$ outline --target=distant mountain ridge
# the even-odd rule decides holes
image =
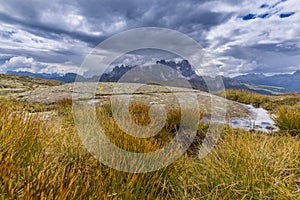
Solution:
[[[239,89],[246,90],[262,94],[270,95],[283,93],[294,92],[300,91],[300,70],[298,70],[293,74],[285,74],[270,76],[266,76],[262,74],[251,74],[243,75],[232,78],[222,76],[210,77],[207,76],[203,77],[197,75],[187,60],[183,60],[179,62],[162,60],[160,60],[155,63],[171,67],[173,69],[177,72],[178,77],[183,77],[189,81],[191,85],[194,89],[198,89],[204,91],[208,91],[207,85],[203,78],[210,83],[208,84],[214,84],[218,82],[215,80],[223,80],[224,85],[226,89]],[[7,74],[13,74],[47,79],[56,80],[64,82],[69,83],[75,82],[75,80],[79,81],[96,82],[94,81],[107,82],[117,82],[128,71],[133,69],[138,66],[132,66],[123,65],[119,66],[115,66],[111,71],[103,73],[102,76],[95,76],[88,78],[82,76],[75,73],[68,73],[64,75],[60,75],[56,73],[52,74],[8,71]],[[166,70],[163,74],[157,74],[157,76],[170,76]],[[136,82],[141,82],[144,80],[138,80],[137,78]]]
[[[251,74],[243,75],[235,77],[235,79],[241,82],[246,84],[259,85],[271,86],[280,87],[284,88],[285,92],[296,92],[300,91],[300,70],[298,70],[292,74],[282,74],[270,76],[266,76],[262,74]]]
[[[20,71],[7,71],[6,74],[19,75],[23,76],[27,76],[37,78],[41,78],[45,79],[61,81],[61,82],[70,83],[75,82],[77,76],[77,80],[80,81],[86,81],[86,79],[82,76],[75,73],[66,73],[65,75],[61,75],[56,73],[51,74],[49,73],[33,73],[25,71],[26,72]]]

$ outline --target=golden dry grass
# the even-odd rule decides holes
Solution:
[[[291,134],[293,136],[300,136],[300,107],[298,106],[281,106],[277,109],[276,113],[276,117],[275,115],[274,120],[276,124],[280,129],[283,133],[284,132]]]
[[[218,95],[225,96],[229,99],[235,101],[236,101],[247,104],[251,104],[256,107],[262,106],[264,108],[271,111],[275,111],[279,106],[293,106],[300,103],[300,94],[298,93],[294,93],[275,96],[270,96],[253,93],[248,91],[238,90],[225,90],[227,91]]]
[[[300,140],[289,135],[277,136],[270,136],[262,134],[255,134],[241,130],[225,128],[220,140],[211,154],[201,160],[194,156],[185,155],[169,166],[154,172],[137,174],[117,171],[102,164],[89,153],[83,146],[76,132],[73,120],[71,105],[67,101],[51,108],[57,110],[58,116],[53,117],[51,121],[41,121],[33,118],[25,120],[22,115],[11,115],[17,108],[26,110],[35,106],[15,103],[10,105],[8,102],[0,103],[0,136],[1,140],[0,153],[0,178],[2,183],[0,187],[0,199],[6,199],[300,199]],[[117,128],[108,109],[102,108],[97,112],[102,124],[113,141],[122,148],[134,151],[150,151],[160,147],[173,138],[174,130],[178,122],[178,111],[171,111],[169,117],[169,123],[159,135],[148,140],[139,141],[127,136]],[[137,113],[140,118],[136,118],[138,123],[147,123],[147,108],[143,105],[136,105],[136,111],[133,107],[132,114]],[[198,131],[199,141],[203,136],[208,126],[200,126]],[[143,118],[146,121],[138,121]]]

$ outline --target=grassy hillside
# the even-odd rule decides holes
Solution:
[[[13,75],[4,74],[0,74],[0,96],[6,95],[14,93],[21,93],[29,90],[33,90],[39,88],[44,88],[48,86],[56,86],[61,85],[64,83],[57,81],[34,78],[25,76]]]
[[[0,199],[7,199],[103,199],[300,199],[300,140],[289,135],[269,135],[252,133],[227,127],[223,131],[221,138],[211,154],[200,161],[197,157],[197,149],[208,127],[204,125],[199,126],[197,137],[187,154],[169,166],[155,172],[136,174],[117,171],[102,164],[97,160],[83,147],[75,129],[70,100],[65,99],[51,106],[33,105],[29,103],[20,103],[1,100],[0,109],[4,111],[0,113],[1,124],[0,129],[1,146],[0,151],[0,178],[3,182],[0,186]],[[122,132],[116,125],[111,115],[109,107],[98,105],[97,110],[101,125],[113,142],[122,148],[136,152],[143,151],[152,151],[160,148],[173,137],[175,128],[178,123],[178,112],[170,109],[167,124],[160,134],[148,140],[133,139]],[[140,124],[148,124],[147,119],[148,106],[141,104],[133,104],[131,110],[134,119]],[[57,113],[49,121],[43,121],[33,117],[24,120],[25,111],[42,111],[51,110]],[[19,111],[17,115],[10,115]]]
[[[253,93],[248,91],[240,90],[226,90],[226,92],[220,93],[217,94],[224,97],[228,99],[242,103],[249,104],[251,104],[256,107],[262,106],[264,108],[270,111],[275,111],[278,107],[283,106],[291,106],[300,105],[300,93],[297,93],[283,94],[275,96],[271,96]]]

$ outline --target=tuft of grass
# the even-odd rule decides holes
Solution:
[[[270,136],[250,133],[246,131],[239,130],[225,129],[224,133],[216,146],[213,150],[210,155],[201,160],[196,160],[185,180],[186,180],[185,186],[188,193],[192,193],[200,199],[299,199],[300,195],[300,156],[299,152],[300,146],[300,141],[290,136]]]
[[[54,109],[54,106],[46,106],[42,104],[33,104],[26,102],[21,102],[15,99],[11,98],[0,98],[0,105],[1,109],[6,110],[8,110],[16,112],[28,111],[29,112],[42,112],[49,111]]]
[[[72,99],[68,98],[64,98],[60,100],[55,103],[59,106],[66,107],[72,106],[72,101],[73,103]]]
[[[193,110],[187,110],[183,111],[179,109],[173,109],[167,110],[165,126],[153,137],[147,138],[136,138],[123,131],[118,125],[114,119],[112,114],[111,105],[109,104],[103,104],[97,111],[99,122],[103,128],[108,137],[118,146],[128,151],[141,152],[149,152],[161,149],[164,145],[172,140],[179,129],[181,128],[188,132],[193,125],[198,123],[201,119],[203,115],[202,113],[197,113]],[[151,121],[149,114],[150,106],[142,103],[134,102],[130,104],[129,112],[131,119],[138,125],[141,127],[149,125]],[[122,124],[130,126],[127,118],[122,118]],[[118,103],[114,108],[118,114]],[[139,131],[137,130],[130,130],[133,131]]]
[[[300,135],[300,107],[298,106],[282,106],[277,110],[276,114],[277,115],[273,118],[276,124],[280,129],[282,131],[287,132],[294,136],[299,135]]]

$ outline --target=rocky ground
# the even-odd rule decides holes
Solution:
[[[6,75],[2,74],[0,77],[0,97],[13,98],[22,101],[34,103],[39,103],[48,105],[53,104],[63,99],[72,99],[75,101],[85,101],[91,104],[98,102],[104,103],[109,101],[112,96],[119,98],[129,98],[132,100],[143,102],[149,104],[164,104],[168,109],[177,108],[188,105],[195,106],[196,102],[193,101],[193,95],[197,98],[199,106],[202,112],[208,115],[211,113],[212,107],[214,111],[221,111],[227,108],[227,116],[233,118],[248,117],[250,113],[246,108],[238,103],[207,93],[195,90],[184,88],[169,87],[154,85],[146,85],[127,83],[115,83],[105,82],[95,83],[88,82],[84,83],[82,82],[66,84],[58,81],[47,80],[15,75]]]
[[[231,101],[200,91],[182,88],[170,88],[154,85],[143,86],[138,84],[120,83],[87,83],[65,84],[61,84],[58,82],[53,82],[51,86],[49,83],[29,84],[32,86],[27,88],[25,84],[19,85],[14,84],[15,88],[7,90],[4,96],[17,99],[17,100],[35,103],[47,104],[48,105],[53,104],[63,99],[72,99],[75,101],[85,101],[90,104],[98,102],[104,103],[109,101],[111,96],[118,98],[130,98],[133,100],[150,104],[164,104],[168,109],[177,108],[181,105],[185,106],[188,104],[194,106],[197,102],[193,102],[191,95],[195,95],[198,99],[198,104],[202,112],[209,116],[211,112],[211,108],[214,108],[214,111],[218,112],[218,109],[221,113],[227,106],[227,114],[230,118],[249,117],[249,111],[243,106],[235,102]],[[215,103],[212,106],[212,101]],[[15,83],[17,81],[11,81]],[[8,81],[6,84],[10,84]]]

